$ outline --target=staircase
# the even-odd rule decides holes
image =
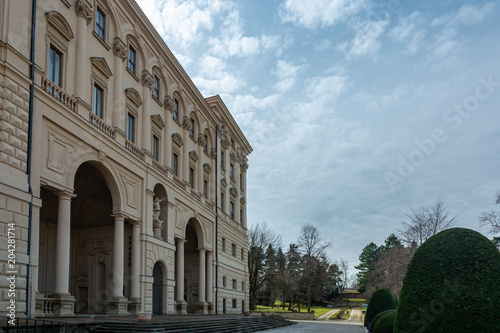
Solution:
[[[140,323],[136,322],[130,323],[103,323],[92,328],[89,332],[163,332],[194,332],[198,333],[213,332],[224,333],[222,332],[234,333],[255,332],[291,325],[295,323],[276,317],[264,317],[252,316],[241,318],[232,318],[205,320],[187,321],[176,321],[165,323]]]

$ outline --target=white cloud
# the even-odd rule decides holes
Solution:
[[[280,15],[283,22],[289,22],[311,29],[320,26],[332,26],[338,22],[347,20],[351,15],[355,14],[367,6],[367,1],[363,0],[310,0],[306,1],[300,0],[287,0],[280,6]]]
[[[271,72],[275,75],[281,80],[274,87],[281,93],[285,92],[292,88],[296,81],[297,76],[300,71],[306,66],[302,65],[294,65],[291,63],[284,60],[278,60],[277,64],[276,69]]]
[[[355,36],[352,40],[344,42],[339,45],[339,49],[344,53],[347,60],[355,60],[361,57],[370,55],[374,57],[380,47],[379,37],[384,33],[386,28],[389,23],[389,20],[383,20],[379,21],[363,21],[359,22],[353,26],[355,31]]]
[[[419,48],[421,42],[424,38],[426,34],[424,29],[422,27],[424,26],[425,22],[420,13],[415,12],[407,17],[400,18],[398,25],[391,30],[388,35],[398,41],[398,42],[405,43],[410,54],[414,54]]]
[[[224,61],[216,57],[208,55],[204,55],[197,64],[199,68],[198,76],[193,78],[193,81],[204,95],[225,94],[230,94],[235,92],[239,89],[246,86],[246,81],[238,76],[237,71],[231,70]]]
[[[448,26],[464,24],[468,25],[481,23],[484,19],[494,11],[495,3],[490,2],[485,4],[481,6],[477,6],[468,4],[463,5],[457,12],[443,15],[433,20],[431,24],[434,25],[443,25]]]

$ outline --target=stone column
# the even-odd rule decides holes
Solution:
[[[78,0],[75,5],[75,9],[77,16],[77,27],[76,50],[76,62],[77,64],[75,74],[75,87],[74,91],[76,96],[79,96],[82,100],[86,100],[86,87],[88,74],[86,66],[88,61],[87,54],[87,26],[93,19],[94,12],[93,11],[90,4],[86,1]]]
[[[213,290],[213,283],[212,262],[212,252],[207,250],[206,255],[206,301],[208,304],[208,313],[213,313],[213,301],[212,296]]]
[[[142,130],[142,143],[141,141],[142,148],[151,153],[151,143],[152,139],[151,132],[151,127],[150,110],[149,108],[151,96],[151,90],[154,85],[154,80],[152,75],[146,70],[144,70],[142,75],[143,95],[142,118],[142,123],[140,127]]]
[[[202,194],[203,194],[204,182],[204,178],[203,157],[204,153],[203,149],[206,141],[205,142],[204,134],[199,132],[198,137],[198,154],[199,158],[197,172],[197,191]]]
[[[187,314],[187,303],[184,299],[184,244],[187,240],[177,238],[176,241],[176,292],[177,296],[176,305],[176,312],[179,314]]]
[[[182,170],[181,174],[182,176],[182,180],[186,181],[187,183],[189,180],[189,163],[190,159],[189,156],[188,143],[190,139],[189,138],[189,132],[191,128],[191,124],[190,119],[188,116],[184,116],[182,122],[183,130],[184,128],[182,138],[183,138],[182,157]]]
[[[113,44],[113,52],[115,56],[114,61],[114,79],[113,83],[114,87],[113,94],[112,125],[120,129],[126,134],[125,112],[124,101],[124,94],[122,90],[122,65],[123,61],[127,58],[127,46],[119,37],[115,37]]]
[[[123,295],[124,258],[124,230],[125,216],[119,214],[111,215],[115,218],[114,235],[113,258],[112,285],[112,298],[107,304],[107,315],[123,315],[128,314],[128,301]]]
[[[205,289],[206,285],[205,268],[205,248],[199,248],[199,286],[198,301],[196,305],[196,314],[208,314],[208,307],[205,301]]]
[[[131,268],[131,286],[130,299],[132,303],[132,313],[135,314],[141,311],[142,306],[140,300],[140,257],[141,259],[140,250],[141,252],[140,243],[140,232],[142,223],[138,221],[135,221],[131,223],[132,225],[132,245]]]
[[[74,306],[75,298],[69,294],[70,253],[71,221],[71,199],[77,195],[63,191],[60,192],[56,193],[59,197],[58,218],[56,242],[56,266],[55,289],[53,297],[55,298],[54,310],[54,314],[58,316],[69,316],[74,315]]]
[[[166,134],[163,140],[164,144],[164,152],[165,156],[164,160],[164,164],[169,167],[172,167],[172,139],[171,135],[172,131],[172,123],[171,119],[174,107],[174,100],[168,95],[166,95],[163,102],[165,110],[166,110],[165,115],[166,119],[165,124],[166,122]]]

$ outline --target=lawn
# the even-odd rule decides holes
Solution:
[[[290,312],[292,311],[288,311],[288,305],[286,302],[285,306],[285,310],[282,309],[279,302],[277,302],[274,308],[272,308],[268,306],[257,305],[257,311],[260,312],[266,312],[273,311],[277,313],[278,312]],[[324,307],[312,306],[310,311],[314,311],[314,318],[316,318],[331,310],[331,308]],[[307,306],[302,305],[300,308],[300,312],[302,313],[307,312]],[[295,307],[294,310],[299,310],[298,307]]]

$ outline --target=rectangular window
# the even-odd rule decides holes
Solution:
[[[221,211],[224,212],[225,212],[225,197],[224,193],[221,193]]]
[[[226,287],[226,278],[224,275],[223,280],[223,287]]]
[[[174,108],[173,115],[176,120],[179,120],[180,106],[180,104],[178,100],[176,99],[174,99]]]
[[[234,166],[231,162],[230,167],[230,178],[233,179],[234,179]]]
[[[234,149],[235,147],[235,142],[231,137],[231,145]]]
[[[178,173],[179,156],[175,153],[174,152],[172,162],[172,166],[173,172],[175,176],[179,176]]]
[[[232,302],[232,308],[236,308],[237,301],[235,300],[237,299],[233,299]],[[234,289],[236,289],[235,287]]]
[[[97,116],[101,118],[102,118],[103,112],[103,99],[104,91],[101,87],[96,84],[94,84],[94,89],[93,93],[94,97],[93,104],[93,113]]]
[[[225,242],[226,242],[225,238],[222,238],[222,245],[221,243],[222,247],[222,251],[225,252],[226,250],[226,246]]]
[[[240,209],[240,224],[243,224],[243,216],[244,218],[243,214],[243,210],[241,209]]]
[[[236,245],[234,244],[232,244],[232,250],[231,248],[232,253],[232,257],[233,255],[235,258],[236,254]]]
[[[232,287],[233,289],[237,289],[236,284],[237,286],[237,282],[236,279],[233,279],[232,282]]]
[[[243,192],[244,187],[243,184],[243,176],[240,172],[240,187]]]
[[[208,199],[208,181],[206,180],[204,180],[203,189],[203,193],[206,199],[207,197]]]
[[[234,219],[234,203],[232,202],[230,202],[230,215],[231,219],[235,220]]]
[[[127,134],[127,140],[132,141],[130,142],[135,142],[135,117],[129,113],[127,115],[127,131],[126,136]]]
[[[159,161],[159,148],[160,150],[159,144],[160,146],[159,138],[155,135],[153,135],[152,150],[153,158],[157,161]]]
[[[241,251],[241,260],[244,260],[244,250],[242,247],[240,253]]]
[[[158,76],[156,75],[154,75],[154,80],[153,95],[155,98],[159,100],[160,96],[160,80]]]
[[[61,86],[62,62],[62,53],[57,50],[51,45],[50,47],[49,72],[49,80],[50,80],[56,84],[56,85]]]
[[[131,46],[129,46],[128,59],[128,68],[132,73],[136,74],[136,53],[135,49]]]
[[[95,31],[98,36],[104,41],[105,39],[105,18],[106,16],[102,10],[98,7],[97,6],[96,15],[96,22]]]
[[[222,302],[223,310],[224,315],[226,312],[226,299],[221,300],[224,302]]]
[[[244,283],[242,280],[241,285],[241,290],[244,291]]]
[[[203,147],[204,152],[208,153],[208,136],[206,134],[204,136],[205,142],[204,149]]]
[[[192,168],[190,168],[189,173],[189,182],[191,187],[194,188],[195,182],[195,170]]]
[[[193,139],[195,136],[195,121],[192,117],[190,120],[191,124],[190,135]]]
[[[225,169],[225,155],[224,151],[221,151],[221,168],[224,169]]]

